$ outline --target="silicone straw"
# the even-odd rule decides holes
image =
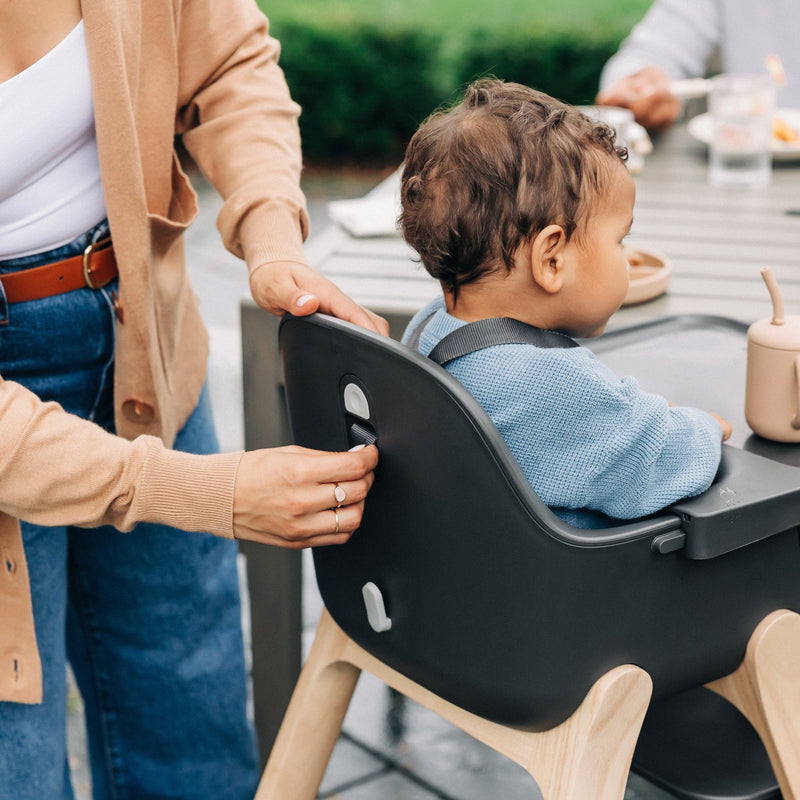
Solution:
[[[771,268],[767,266],[762,268],[760,272],[769,292],[772,301],[773,309],[773,315],[771,324],[778,325],[783,325],[785,321],[782,295]]]

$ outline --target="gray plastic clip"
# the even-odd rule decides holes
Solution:
[[[370,410],[368,401],[362,389],[354,383],[350,382],[344,388],[343,396],[345,408],[348,412],[365,420],[369,420],[370,416]]]
[[[386,614],[384,602],[382,594],[379,588],[373,582],[367,582],[362,588],[362,594],[366,608],[368,621],[373,630],[378,633],[384,632],[390,630],[392,626],[392,621]]]
[[[686,534],[681,531],[674,531],[656,536],[651,543],[651,550],[656,553],[661,554],[668,554],[683,549],[686,544]]]

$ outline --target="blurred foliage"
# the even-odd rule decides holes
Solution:
[[[458,83],[463,84],[478,77],[489,74],[508,80],[530,85],[566,102],[573,104],[591,104],[597,91],[600,71],[607,60],[615,51],[624,32],[604,33],[589,33],[573,30],[530,30],[518,29],[484,35],[473,33],[463,49],[463,56],[459,66]]]
[[[590,103],[594,97],[601,68],[649,0],[627,0],[628,16],[599,16],[597,0],[592,0],[593,17],[581,16],[573,23],[542,23],[540,14],[522,18],[519,24],[495,18],[479,29],[473,22],[460,20],[457,9],[444,23],[438,0],[435,17],[409,21],[409,5],[383,6],[373,0],[370,13],[358,7],[359,0],[346,3],[329,2],[320,6],[306,2],[264,9],[270,14],[272,32],[282,43],[281,63],[294,98],[303,106],[301,125],[305,158],[311,163],[356,162],[386,165],[401,160],[405,144],[423,119],[438,106],[456,99],[470,80],[486,75],[526,83],[570,103]]]
[[[410,135],[442,97],[437,55],[441,46],[441,38],[423,31],[384,29],[369,25],[350,24],[333,27],[288,20],[272,29],[282,42],[281,63],[294,98],[302,107],[301,127],[305,158],[314,161],[337,159],[349,161],[366,160],[380,162],[397,159]]]

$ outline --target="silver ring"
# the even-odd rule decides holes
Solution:
[[[336,508],[340,507],[346,499],[346,492],[338,483],[334,483],[334,496],[337,503]]]
[[[340,530],[340,522],[337,508],[332,508],[335,518],[335,526],[334,535],[338,534]]]

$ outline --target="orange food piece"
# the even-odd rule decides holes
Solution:
[[[773,121],[773,137],[779,140],[787,142],[798,142],[800,138],[797,131],[783,119],[779,117],[775,117]]]

